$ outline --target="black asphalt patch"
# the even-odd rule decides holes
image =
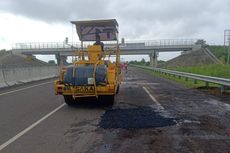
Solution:
[[[152,108],[148,107],[138,107],[140,108],[124,109],[116,109],[108,110],[104,113],[100,122],[99,125],[102,128],[108,129],[113,128],[132,129],[151,128],[157,127],[161,127],[168,126],[176,124],[176,122],[174,118],[167,118],[160,115],[159,113],[155,112],[154,111]]]

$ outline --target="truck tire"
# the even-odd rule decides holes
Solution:
[[[105,96],[106,103],[110,104],[108,105],[113,105],[114,103],[114,95],[107,95],[109,96]]]
[[[64,95],[64,99],[66,104],[70,106],[72,106],[76,103],[72,96],[70,95]]]
[[[114,95],[101,95],[98,100],[100,100],[98,101],[106,105],[113,105],[114,101]]]
[[[116,94],[120,93],[119,92],[119,84],[117,87]]]

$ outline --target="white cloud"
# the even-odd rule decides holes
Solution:
[[[66,24],[57,24],[51,23],[53,24],[49,24],[46,22],[37,20],[33,20],[22,16],[18,16],[6,13],[0,13],[0,18],[3,20],[0,20],[0,26],[1,24],[0,33],[0,48],[5,48],[10,49],[14,43],[35,42],[59,42],[64,41],[65,37],[67,37],[71,38],[72,36],[72,30],[71,26],[68,26],[71,24],[64,25]]]
[[[0,0],[0,27],[0,48],[9,48],[11,43],[22,42],[41,41],[48,42],[63,41],[65,37],[72,38],[72,28],[69,20],[92,19],[115,18],[118,20],[120,27],[120,38],[124,36],[126,40],[134,40],[145,39],[152,40],[157,39],[180,38],[204,38],[208,43],[223,44],[223,31],[230,28],[230,0],[174,0],[144,0],[140,1],[136,0],[81,0],[29,0],[24,0],[23,3],[18,0]],[[74,31],[74,40],[77,40],[76,34]]]

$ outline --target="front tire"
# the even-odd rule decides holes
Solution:
[[[72,106],[76,103],[74,99],[71,95],[64,95],[64,99],[66,104],[70,106]]]

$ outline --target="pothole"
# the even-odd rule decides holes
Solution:
[[[111,128],[133,129],[149,128],[160,127],[175,125],[176,123],[175,118],[168,118],[161,115],[157,112],[155,112],[152,108],[148,107],[138,107],[140,108],[122,109],[116,109],[108,110],[104,113],[100,122],[99,125],[102,128],[108,129]]]

